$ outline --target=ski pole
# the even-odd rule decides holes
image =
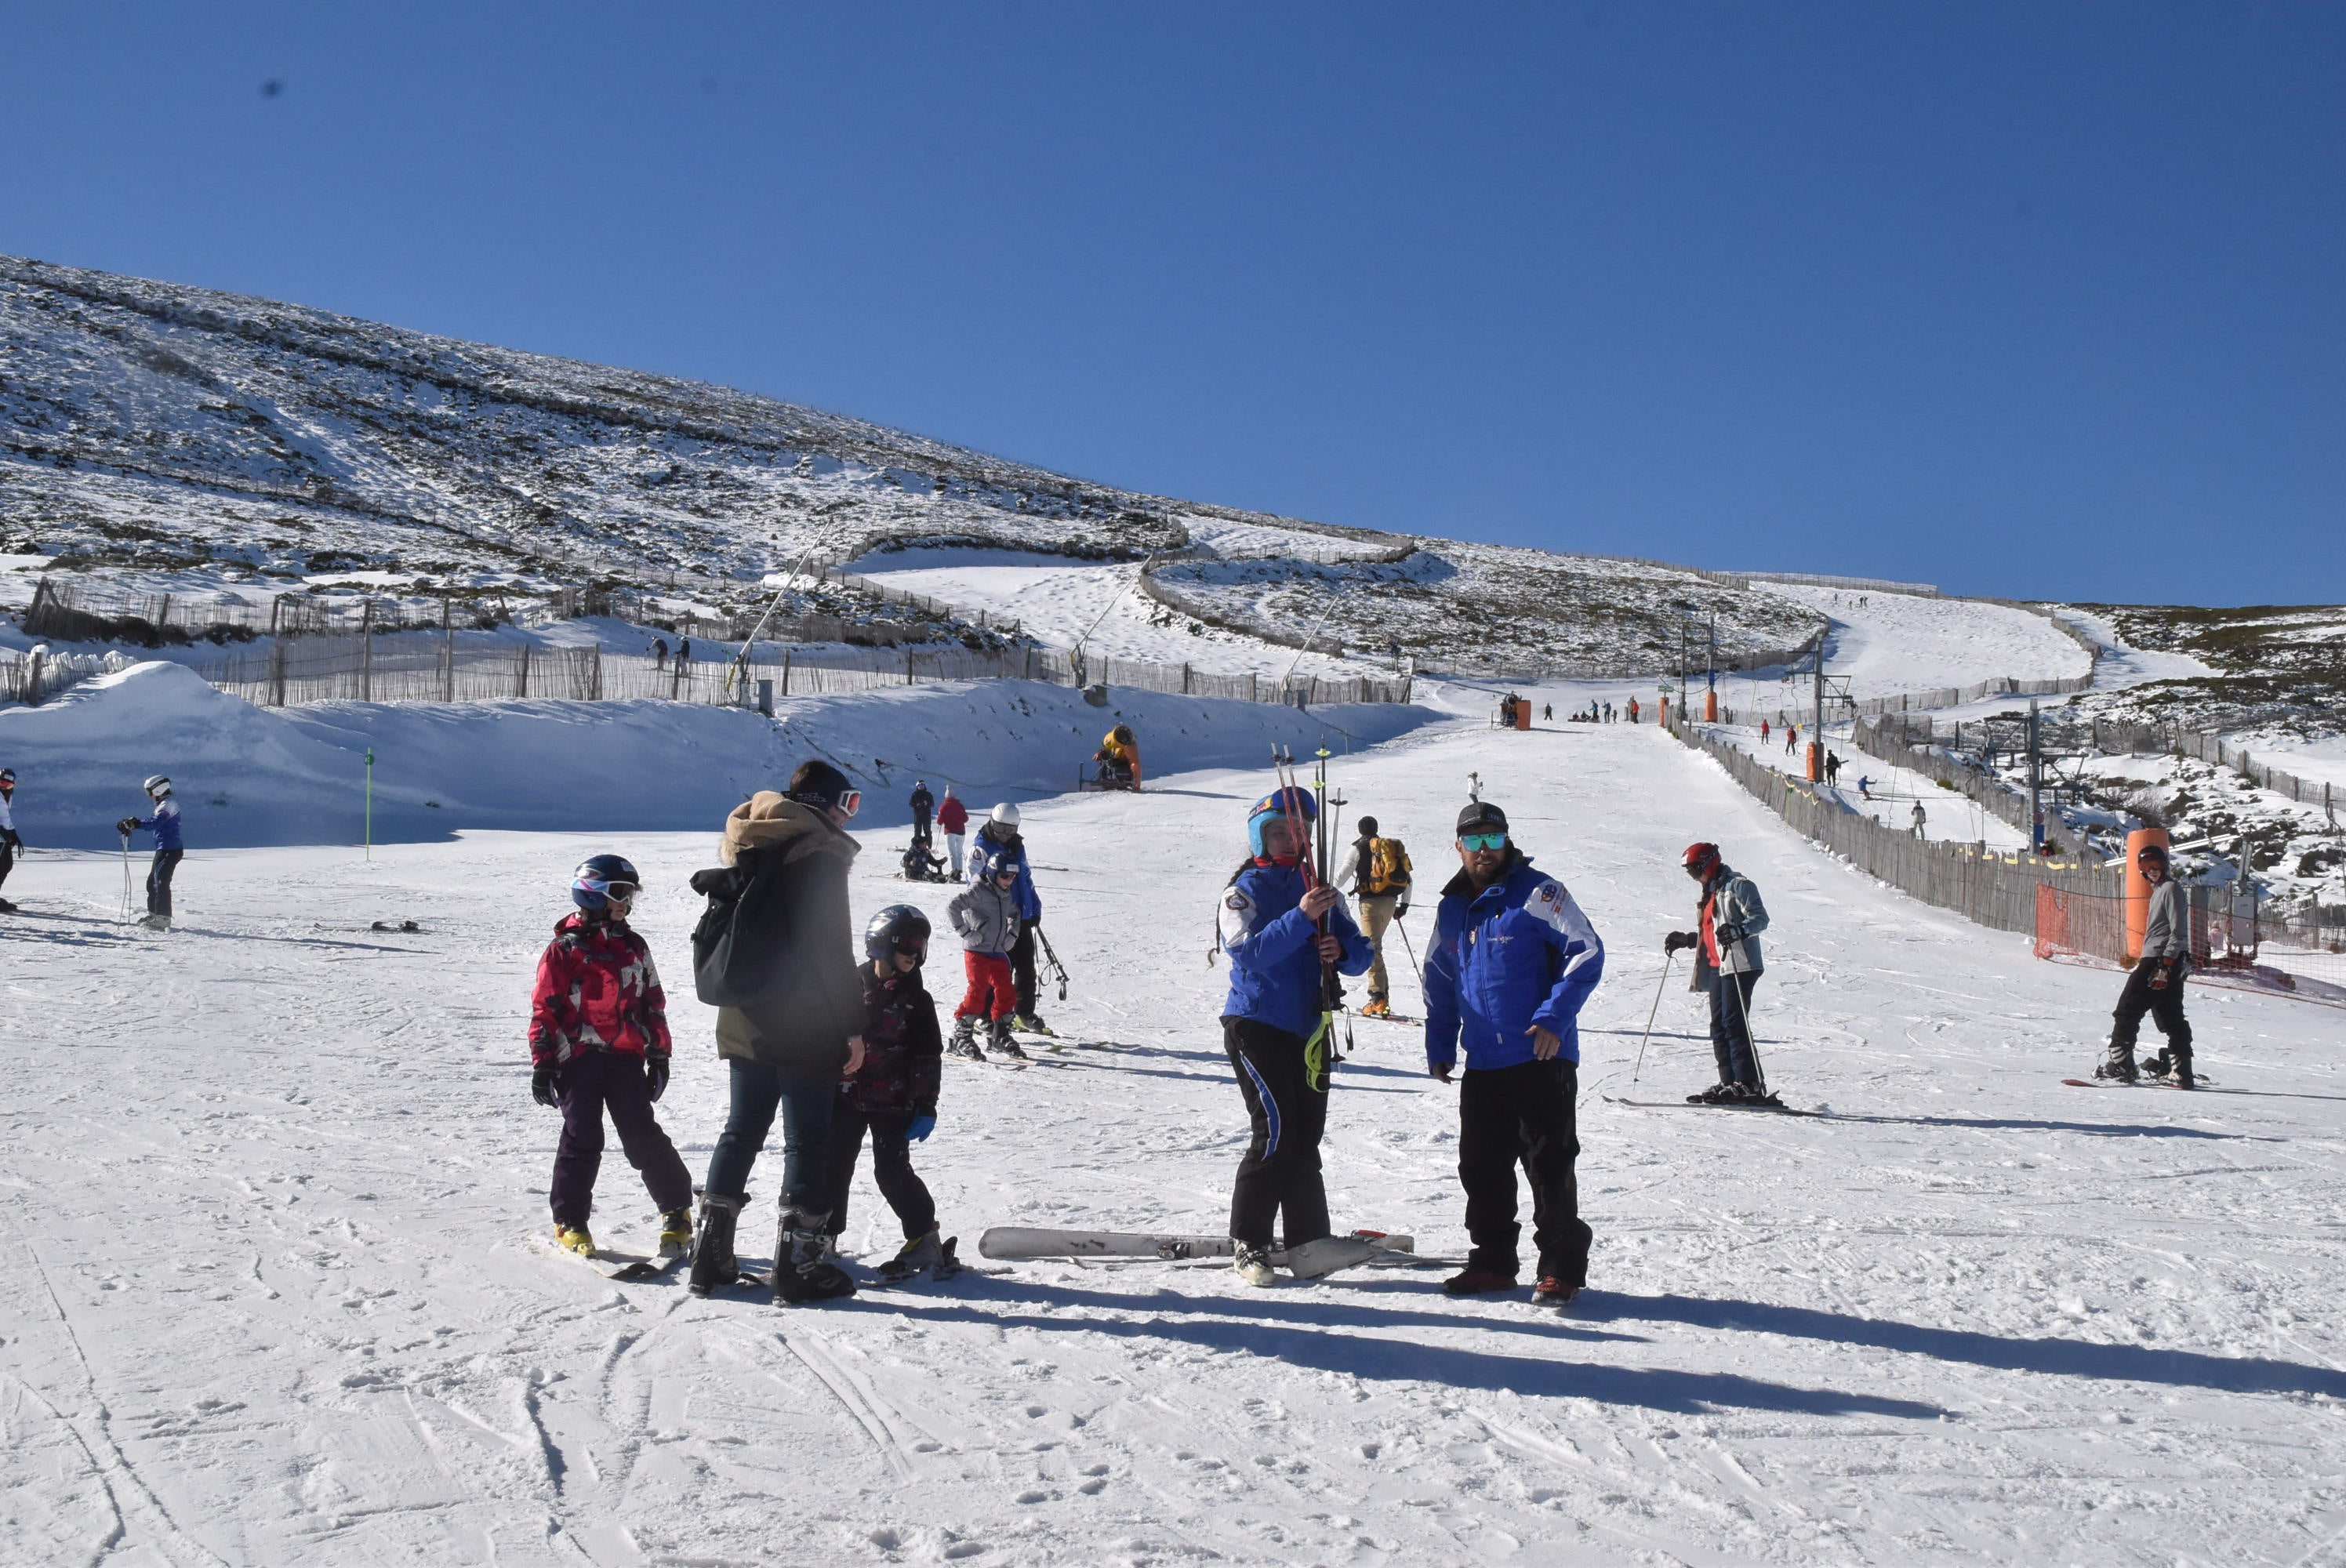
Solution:
[[[1638,1083],[1642,1069],[1642,1062],[1661,997],[1666,987],[1675,958],[1675,949],[1666,952],[1666,962],[1653,1003],[1649,1010],[1649,1017],[1640,1042],[1640,1045],[1633,1075],[1633,1090]]]
[[[1039,924],[1033,928],[1035,935],[1040,942],[1046,956],[1056,974],[1058,985],[1058,1000],[1065,1003],[1067,993],[1068,973],[1056,953],[1046,935]]]
[[[125,833],[120,835],[123,878],[119,923],[127,925],[130,922],[131,901],[130,835]]]
[[[1755,1037],[1750,1027],[1743,992],[1737,976],[1722,969],[1718,975],[1719,981],[1727,983],[1736,1002],[1737,1013],[1746,1048],[1751,1058],[1758,1087],[1763,1096],[1769,1093],[1763,1069],[1760,1061]]]

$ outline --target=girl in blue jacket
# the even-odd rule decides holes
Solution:
[[[1226,1046],[1250,1117],[1253,1131],[1234,1183],[1230,1224],[1238,1272],[1251,1285],[1271,1284],[1270,1250],[1275,1218],[1289,1249],[1331,1235],[1319,1155],[1328,1104],[1330,1020],[1322,1001],[1322,965],[1356,976],[1370,968],[1373,952],[1334,889],[1310,881],[1294,824],[1316,820],[1316,803],[1307,792],[1290,789],[1263,799],[1249,813],[1249,836],[1253,856],[1230,881],[1219,913],[1220,943],[1231,960],[1231,980],[1223,1016]]]

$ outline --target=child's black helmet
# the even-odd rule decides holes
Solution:
[[[641,884],[636,867],[623,857],[614,854],[598,854],[581,863],[575,871],[571,891],[575,904],[590,913],[607,913],[613,899],[623,904],[631,904]]]
[[[876,960],[902,952],[923,959],[932,927],[928,917],[917,907],[902,903],[885,907],[872,917],[864,932],[864,949],[868,959]]]

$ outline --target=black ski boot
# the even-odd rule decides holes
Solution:
[[[2188,1090],[2196,1088],[2196,1079],[2193,1068],[2191,1049],[2188,1046],[2170,1047],[2168,1054],[2171,1059],[2172,1081],[2176,1088]]]
[[[1013,1021],[1007,1017],[991,1021],[989,1044],[995,1053],[1013,1059],[1023,1061],[1027,1059],[1025,1052],[1015,1040],[1013,1032]]]
[[[974,1019],[962,1016],[955,1021],[948,1050],[954,1055],[982,1064],[987,1059],[984,1051],[976,1043],[974,1036]]]
[[[2108,1047],[2105,1060],[2094,1069],[2095,1079],[2134,1084],[2138,1082],[2139,1074],[2131,1044],[2121,1044],[2114,1040]]]
[[[740,1276],[735,1251],[735,1237],[740,1198],[704,1193],[701,1203],[699,1228],[694,1241],[688,1289],[694,1297],[707,1297],[715,1285],[733,1283]]]
[[[1749,1091],[1741,1084],[1720,1082],[1698,1093],[1686,1096],[1688,1104],[1698,1105],[1729,1105],[1742,1104],[1749,1096]]]
[[[852,1278],[827,1259],[829,1237],[827,1232],[829,1215],[805,1215],[786,1208],[781,1217],[771,1283],[772,1300],[778,1307],[854,1295],[856,1287]]]

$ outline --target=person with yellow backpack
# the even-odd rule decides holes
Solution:
[[[1359,836],[1352,858],[1339,879],[1340,891],[1354,891],[1360,906],[1362,929],[1374,954],[1369,975],[1369,1000],[1362,1011],[1363,1017],[1391,1017],[1389,978],[1381,943],[1387,926],[1407,914],[1413,867],[1402,840],[1379,836],[1379,822],[1372,816],[1358,819]]]

